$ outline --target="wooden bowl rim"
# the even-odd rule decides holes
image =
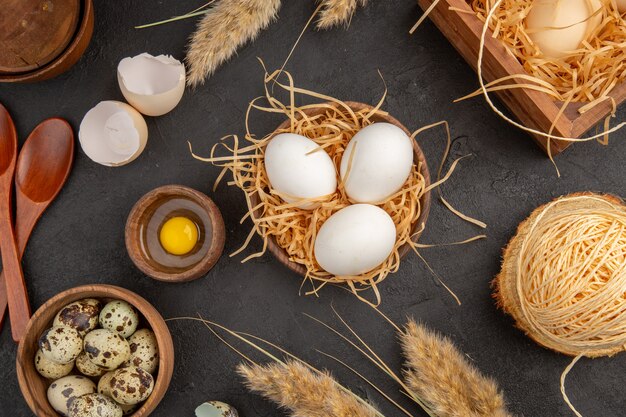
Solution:
[[[302,265],[289,260],[289,256],[286,251],[277,244],[274,238],[268,238],[267,246],[269,250],[278,260],[292,271],[304,277],[307,272],[306,268]],[[414,139],[412,141],[414,155],[414,159],[422,163],[422,167],[421,172],[424,177],[427,188],[431,183],[430,174],[425,156],[421,148]],[[431,201],[430,190],[421,197],[421,212],[419,217],[413,226],[412,232],[416,231],[420,224],[427,224]],[[373,116],[377,121],[390,123],[401,128],[409,137],[412,133],[400,122],[390,114],[382,115]],[[375,107],[365,103],[350,101],[345,102],[353,111],[359,111],[363,109],[371,110]],[[304,109],[304,113],[310,116],[326,110],[324,107]],[[409,245],[405,244],[399,250],[400,258],[403,258],[411,249]],[[257,195],[255,194],[249,197],[253,208],[257,205],[259,201]],[[275,129],[274,133],[289,126],[289,120],[286,120]],[[422,232],[414,234],[413,241],[417,242]],[[337,106],[335,102],[328,102],[319,104],[322,106],[327,105]]]
[[[131,210],[126,223],[125,232],[125,242],[128,254],[135,265],[144,273],[154,279],[165,282],[187,282],[205,276],[217,262],[223,252],[225,241],[225,226],[220,210],[211,198],[199,191],[183,185],[172,184],[156,188],[147,193],[137,201]],[[170,273],[153,267],[145,260],[137,237],[139,220],[150,206],[165,196],[182,196],[192,200],[201,206],[206,212],[211,221],[212,231],[211,242],[207,254],[195,265],[191,268],[182,272]]]
[[[154,411],[164,397],[172,378],[175,360],[173,342],[169,329],[164,319],[154,306],[141,296],[130,290],[116,286],[104,284],[90,284],[67,289],[59,293],[48,300],[40,307],[30,319],[25,332],[25,338],[19,343],[16,359],[16,370],[19,386],[23,396],[32,412],[39,417],[62,417],[57,413],[50,413],[38,406],[36,396],[30,388],[25,371],[26,366],[34,366],[34,358],[30,357],[26,358],[25,345],[35,331],[35,327],[47,317],[44,327],[50,324],[57,312],[48,310],[58,302],[70,303],[85,298],[109,298],[120,299],[128,302],[140,312],[156,336],[159,349],[159,366],[152,393],[139,409],[128,417],[145,417]],[[172,352],[168,355],[164,355],[163,352]],[[44,392],[44,398],[47,403],[47,398]],[[36,335],[36,341],[40,335]],[[41,378],[35,369],[37,376]]]
[[[58,56],[48,63],[38,69],[27,72],[15,74],[0,74],[0,82],[24,82],[41,81],[52,78],[68,70],[77,62],[84,53],[88,46],[93,35],[94,23],[94,19],[93,0],[81,0],[82,13],[73,37],[67,46]]]

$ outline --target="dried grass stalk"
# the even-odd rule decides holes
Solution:
[[[259,32],[270,24],[275,18],[282,0],[220,0],[201,20],[191,38],[187,52],[186,61],[189,69],[188,74],[188,85],[195,86],[202,84],[223,63],[234,55],[239,47],[258,36]]]
[[[291,360],[284,363],[273,363],[265,366],[255,365],[240,365],[238,369],[239,374],[245,379],[248,389],[257,392],[291,412],[294,417],[376,417],[381,415],[373,407],[344,391],[329,373],[316,373],[304,365],[296,361]]]
[[[317,25],[319,29],[327,29],[341,25],[348,25],[357,7],[359,6],[363,7],[367,5],[368,0],[321,0],[320,3],[322,7]]]
[[[498,4],[496,0],[467,0],[481,21],[485,22],[491,10],[497,6],[488,24],[493,36],[499,39],[507,46],[507,50],[520,61],[527,73],[532,76],[533,89],[539,90],[549,94],[557,100],[565,103],[576,102],[588,102],[579,111],[584,112],[600,101],[604,101],[615,87],[626,80],[626,23],[620,13],[603,0],[603,7],[600,13],[603,21],[577,51],[562,59],[546,59],[531,39],[525,26],[525,19],[532,7],[533,0],[503,0]]]
[[[438,417],[511,417],[505,406],[504,399],[497,385],[493,380],[482,375],[475,367],[470,364],[449,339],[432,332],[410,319],[400,335],[400,339],[404,355],[406,359],[404,375],[407,385],[419,398],[423,399]]]

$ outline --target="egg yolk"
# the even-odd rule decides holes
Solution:
[[[159,238],[162,246],[168,253],[175,255],[184,255],[188,253],[194,248],[198,241],[198,229],[196,223],[185,217],[173,217],[165,222],[161,229]]]

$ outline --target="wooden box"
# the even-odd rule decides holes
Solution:
[[[476,70],[481,35],[484,25],[465,0],[440,0],[430,14],[429,17],[470,65]],[[548,132],[559,112],[563,103],[555,101],[547,94],[526,89],[512,89],[493,93],[504,103],[517,120],[527,127],[544,132]],[[577,138],[581,137],[611,113],[613,105],[609,99],[582,114],[577,111],[584,103],[571,103],[558,121],[552,133],[557,136]],[[506,46],[492,36],[490,29],[486,35],[482,71],[486,82],[490,82],[512,74],[524,74],[525,70],[517,59],[507,52]],[[538,135],[533,138],[547,153],[549,141],[552,155],[560,153],[573,142],[550,140]],[[626,99],[626,83],[622,83],[614,89],[610,95],[618,105]],[[434,0],[417,0],[420,7],[425,11],[433,4]]]

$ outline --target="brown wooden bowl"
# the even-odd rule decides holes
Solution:
[[[0,82],[30,82],[41,81],[55,77],[70,69],[79,59],[83,54],[88,46],[92,36],[94,27],[94,13],[92,0],[80,0],[81,10],[78,26],[72,39],[62,53],[45,65],[31,71],[17,74],[0,74]]]
[[[159,281],[172,282],[187,282],[201,277],[207,274],[211,268],[215,265],[223,252],[225,241],[225,226],[220,210],[210,198],[197,190],[181,185],[167,185],[155,189],[146,194],[135,204],[130,213],[126,224],[125,239],[127,250],[131,259],[138,268],[147,275]],[[174,198],[180,198],[192,201],[202,208],[211,226],[211,235],[206,254],[195,264],[184,270],[168,268],[151,259],[143,248],[142,231],[147,227],[154,212],[161,204]]]
[[[137,411],[133,412],[132,417],[144,417],[153,412],[166,393],[172,377],[174,365],[174,350],[171,335],[167,326],[161,315],[148,301],[136,294],[123,288],[109,285],[94,284],[77,287],[61,292],[49,300],[37,310],[30,320],[26,329],[25,336],[19,345],[17,354],[16,367],[19,385],[25,400],[33,413],[39,417],[61,417],[52,407],[47,400],[47,388],[52,381],[40,376],[35,367],[34,358],[38,348],[38,340],[41,334],[52,325],[53,320],[58,311],[71,302],[86,298],[97,298],[107,301],[115,299],[123,300],[134,306],[142,316],[140,324],[150,328],[155,334],[159,350],[159,367],[155,376],[155,382],[153,392]]]
[[[273,255],[283,264],[293,271],[305,277],[307,270],[303,265],[291,261],[287,252],[276,243],[275,239],[271,238],[268,241],[268,248]],[[426,186],[430,186],[430,174],[428,169],[427,162],[422,150],[417,143],[413,140],[414,158],[415,163],[421,163],[422,168],[421,172],[426,182]],[[430,192],[428,192],[421,197],[421,212],[419,217],[413,226],[412,232],[415,232],[422,223],[426,224],[430,208]],[[375,114],[371,119],[376,122],[384,122],[392,124],[402,129],[409,137],[412,133],[401,123],[396,119],[390,115]],[[372,110],[373,106],[363,103],[349,101],[345,103],[356,112],[365,109]],[[321,108],[314,108],[303,110],[309,116],[314,116],[318,114],[324,113],[327,109]],[[399,253],[401,258],[405,256],[411,249],[409,245],[405,244],[400,248]],[[252,207],[257,206],[260,202],[259,197],[255,194],[250,197]],[[288,128],[290,122],[286,119],[275,131]],[[413,239],[416,243],[421,233],[415,234]],[[330,102],[325,104],[334,105]]]

